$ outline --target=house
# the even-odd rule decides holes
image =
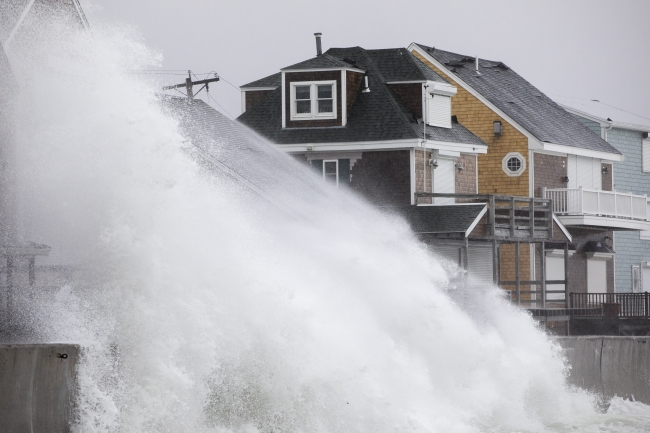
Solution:
[[[484,280],[498,281],[503,273],[520,301],[529,275],[522,279],[514,256],[500,266],[498,261],[500,243],[516,252],[520,243],[558,242],[560,251],[571,238],[553,214],[549,199],[528,195],[528,190],[495,188],[487,190],[480,185],[479,166],[481,159],[492,154],[489,143],[464,125],[466,120],[453,115],[454,100],[459,97],[459,85],[441,75],[405,48],[367,50],[360,47],[321,49],[320,34],[316,34],[317,50],[315,57],[284,68],[279,72],[242,86],[242,114],[238,120],[272,142],[279,149],[312,166],[324,179],[342,188],[349,188],[376,205],[398,212],[410,222],[415,232],[436,252],[460,265],[470,273]],[[525,159],[513,159],[507,163],[512,173],[525,171]],[[521,256],[531,249],[526,246]]]
[[[645,198],[650,191],[650,140],[648,136],[650,129],[650,120],[613,107],[594,100],[588,101],[566,98],[556,98],[560,105],[596,134],[608,142],[624,155],[624,160],[613,164],[612,182],[614,189]],[[640,231],[618,231],[614,233],[613,245],[616,252],[614,263],[615,272],[614,280],[616,292],[650,292],[650,230]]]
[[[570,233],[573,245],[570,260],[562,260],[556,248],[545,252],[545,272],[540,270],[539,250],[521,251],[524,270],[533,280],[543,272],[548,280],[557,280],[559,275],[568,275],[568,291],[579,293],[614,293],[614,231],[630,237],[650,228],[644,195],[631,193],[631,189],[615,189],[612,181],[617,167],[625,161],[623,153],[595,133],[502,62],[485,60],[414,43],[408,48],[418,59],[458,89],[451,106],[452,115],[469,130],[488,144],[488,152],[478,156],[479,193],[496,193],[552,199],[554,213]],[[512,261],[514,251],[502,247],[502,258]]]

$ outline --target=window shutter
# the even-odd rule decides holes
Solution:
[[[593,174],[593,158],[577,156],[577,187],[582,187],[585,189],[594,189]]]
[[[643,142],[642,149],[643,169],[641,169],[645,172],[650,172],[650,140],[645,140]]]
[[[312,168],[314,168],[321,176],[322,178],[323,172],[323,160],[312,160],[311,163]]]
[[[350,159],[338,159],[339,169],[339,186],[346,186],[346,187],[350,185]]]
[[[428,99],[428,124],[432,126],[451,128],[451,97],[439,95],[435,95],[434,97]]]
[[[433,170],[433,189],[434,193],[448,193],[452,194],[455,193],[455,169],[454,160],[448,159],[438,158],[438,167]],[[434,198],[434,204],[451,204],[455,203],[454,198]]]

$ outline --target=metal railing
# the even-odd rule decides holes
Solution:
[[[633,318],[650,318],[650,293],[646,292],[642,293],[570,293],[570,308],[574,311],[571,316],[580,317],[610,317]]]
[[[640,220],[648,220],[647,204],[648,200],[647,195],[638,195],[630,193],[624,193],[613,191],[606,191],[591,189],[584,189],[582,187],[570,189],[568,188],[552,189],[545,189],[544,193],[544,197],[553,201],[553,212],[560,215],[589,215],[602,216]]]

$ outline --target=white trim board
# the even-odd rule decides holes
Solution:
[[[561,215],[557,217],[559,218],[565,226],[586,226],[605,227],[611,230],[621,230],[644,231],[650,230],[650,221],[645,221],[619,218],[585,215]]]
[[[572,237],[571,235],[564,225],[564,223],[563,225],[555,214],[553,214],[553,221],[555,222],[562,232],[567,238],[569,242],[572,242]]]
[[[418,148],[419,149],[425,148],[429,150],[445,150],[455,152],[475,154],[483,154],[487,153],[487,146],[455,143],[440,142],[429,140],[422,147],[422,140],[418,139],[411,139],[407,140],[368,141],[352,142],[343,142],[337,143],[333,142],[317,143],[283,144],[279,143],[273,144],[280,150],[290,153],[312,151],[339,151],[372,150],[394,150]]]
[[[364,74],[367,72],[356,68],[336,67],[328,67],[326,68],[320,68],[298,69],[282,69],[281,72],[283,73],[288,72],[292,73],[309,72],[336,71],[340,71],[342,70],[349,71]]]
[[[240,87],[240,89],[242,92],[253,91],[263,91],[274,90],[281,86],[275,86],[273,87]]]

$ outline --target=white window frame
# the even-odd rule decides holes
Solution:
[[[642,144],[642,172],[650,172],[650,139],[643,139]]]
[[[641,276],[641,268],[640,264],[636,264],[631,266],[632,277],[631,282],[631,289],[633,293],[640,293],[642,285]]]
[[[322,166],[323,180],[327,180],[326,174],[325,165],[328,162],[335,162],[336,166],[336,181],[335,183],[338,188],[339,182],[339,163],[338,159],[330,159],[328,160],[323,160],[322,162]]]
[[[505,174],[511,177],[517,177],[521,175],[526,169],[526,160],[521,153],[517,152],[511,152],[506,154],[502,161],[502,169]],[[508,169],[507,162],[514,157],[518,158],[521,162],[521,165],[520,169],[514,172]]]
[[[305,120],[336,119],[337,117],[337,84],[336,80],[328,80],[324,81],[310,81],[290,82],[290,120],[295,121]],[[317,85],[332,85],[332,97],[333,109],[332,113],[318,113]],[[296,86],[310,86],[311,113],[296,113]]]

